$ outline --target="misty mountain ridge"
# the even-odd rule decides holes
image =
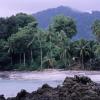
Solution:
[[[93,11],[90,13],[86,12],[82,12],[75,9],[75,10],[69,7],[61,6],[60,6],[56,8],[51,8],[34,14],[33,15],[37,20],[39,23],[39,27],[43,28],[47,28],[48,26],[52,21],[54,17],[54,16],[61,15],[68,16],[74,19],[77,26],[77,35],[73,38],[76,39],[82,39],[80,38],[87,39],[93,39],[96,37],[92,34],[91,27],[93,23],[96,19],[100,19],[100,12],[98,11]]]

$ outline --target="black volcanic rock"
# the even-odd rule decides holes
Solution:
[[[0,96],[0,100],[100,100],[100,89],[97,85],[97,84],[92,81],[91,80],[90,78],[83,76],[75,76],[74,78],[66,77],[66,78],[63,83],[62,86],[59,86],[55,88],[50,87],[49,85],[45,84],[40,88],[38,90],[31,93],[29,93],[24,90],[23,90],[16,95],[18,96],[11,98],[5,99],[3,95]]]
[[[95,37],[92,33],[91,28],[91,26],[96,19],[100,19],[100,12],[98,11],[94,11],[91,13],[84,12],[80,12],[76,10],[74,10],[68,7],[61,6],[57,8],[54,8],[42,11],[32,15],[38,20],[39,24],[39,26],[43,28],[47,28],[48,26],[52,21],[53,17],[57,15],[61,15],[61,14],[63,15],[72,17],[75,21],[77,25],[78,34],[74,37],[74,39],[78,39],[82,38],[87,39],[95,39]]]
[[[5,100],[4,95],[0,95],[0,100]]]

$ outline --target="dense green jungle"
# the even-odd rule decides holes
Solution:
[[[77,30],[76,23],[73,18],[62,16],[64,15],[58,15],[54,17],[47,29],[43,29],[38,26],[38,22],[37,21],[33,16],[22,13],[18,13],[17,15],[5,18],[0,18],[0,69],[1,71],[8,70],[41,70],[50,68],[60,69],[64,69],[69,70],[67,69],[84,70],[100,70],[100,21],[99,19],[95,20],[93,24],[91,25],[91,29],[93,33],[96,37],[96,39],[92,40],[83,39],[73,40],[72,38],[77,34]]]

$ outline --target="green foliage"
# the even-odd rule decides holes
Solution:
[[[64,31],[62,32],[66,33],[67,37],[70,38],[71,38],[75,35],[76,35],[77,30],[76,32],[76,27],[75,23],[72,18],[63,16],[64,15],[58,15],[60,16],[56,16],[54,19],[53,24],[52,22],[51,27],[54,31],[55,32],[59,32]]]
[[[76,33],[76,26],[74,22],[71,18],[63,16],[57,16],[54,18],[54,22],[51,24],[47,30],[45,30],[38,28],[38,26],[37,22],[32,16],[21,13],[14,16],[12,16],[6,19],[2,18],[0,20],[1,25],[0,26],[0,32],[4,34],[6,32],[10,32],[8,33],[10,34],[6,33],[10,36],[5,39],[0,39],[0,70],[40,70],[46,68],[62,68],[71,69],[72,66],[76,64],[76,65],[80,64],[81,68],[86,69],[87,65],[89,69],[95,69],[94,67],[95,65],[98,66],[100,65],[99,61],[100,59],[100,43],[96,41],[87,41],[82,39],[80,40],[75,41],[71,41],[71,39]],[[77,58],[78,61],[76,61],[72,58]],[[8,24],[7,28],[6,26],[6,20]]]
[[[28,25],[28,23],[35,22],[36,22],[35,18],[33,16],[22,13],[18,13],[20,14],[16,14],[14,17],[14,15],[10,17],[6,18],[0,18],[0,38],[6,38],[6,39],[10,36],[12,35],[10,34],[16,34],[14,33],[18,32],[19,29],[24,27]]]
[[[100,57],[100,43],[96,43],[98,44],[95,44],[95,54],[99,59]]]
[[[100,41],[100,20],[96,20],[93,25],[92,28],[93,32],[97,37],[98,41]]]

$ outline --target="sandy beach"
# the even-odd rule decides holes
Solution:
[[[52,80],[50,81],[57,80],[62,80],[62,82],[65,78],[66,77],[73,77],[75,75],[87,76],[91,78],[94,82],[100,82],[100,71],[73,71],[71,70],[67,71],[52,69],[48,70],[40,71],[20,71],[22,72],[18,71],[14,71],[8,72],[9,71],[0,72],[0,78],[3,79],[4,78],[18,80],[41,80],[39,79],[44,80]]]

